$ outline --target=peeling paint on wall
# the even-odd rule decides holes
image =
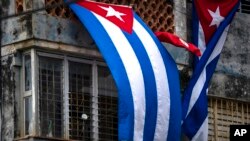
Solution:
[[[3,89],[2,93],[3,97],[2,102],[2,113],[3,111],[2,119],[2,123],[5,123],[1,125],[2,136],[2,140],[5,141],[13,140],[14,136],[14,128],[15,130],[14,118],[16,114],[15,113],[14,107],[15,103],[14,98],[15,100],[14,94],[15,96],[15,82],[14,78],[15,74],[12,70],[12,58],[14,57],[9,56],[3,59],[2,60],[2,73]]]

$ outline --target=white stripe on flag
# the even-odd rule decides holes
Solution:
[[[191,140],[192,141],[207,141],[208,131],[208,117],[206,117],[205,121],[203,123],[200,128],[195,135]]]
[[[203,88],[206,81],[206,66],[215,58],[221,53],[224,43],[226,39],[229,27],[229,25],[228,25],[223,32],[223,33],[220,37],[215,47],[206,64],[201,74],[200,75],[199,79],[197,80],[193,88],[191,97],[190,102],[188,109],[188,111],[186,116],[186,118],[193,107],[199,97],[200,94]]]
[[[210,56],[207,64],[208,64],[221,53],[222,49],[226,39],[230,25],[230,23],[224,30],[221,36],[216,45],[214,50]]]
[[[205,51],[206,47],[204,33],[203,29],[200,22],[199,21],[199,25],[198,40],[198,47],[200,50],[202,55]],[[201,58],[201,57],[202,56],[198,57]]]
[[[129,81],[132,92],[134,107],[134,141],[138,141],[143,139],[144,124],[145,118],[145,92],[144,81],[141,68],[138,60],[130,44],[123,33],[122,32],[118,27],[109,21],[102,17],[94,13],[93,13],[102,24],[106,31],[109,35],[117,50],[124,65]]]
[[[193,88],[190,101],[187,114],[186,117],[187,117],[193,107],[200,95],[205,83],[206,79],[206,69],[204,68],[198,79],[195,84]]]
[[[168,81],[166,70],[161,54],[156,44],[152,38],[151,36],[139,22],[134,18],[134,24],[133,29],[137,35],[140,39],[149,57],[150,62],[151,62],[155,78],[157,91],[157,101],[158,103],[157,120],[154,138],[155,141],[161,141],[166,140],[168,135],[169,122],[170,116],[169,118],[170,108],[170,95]]]

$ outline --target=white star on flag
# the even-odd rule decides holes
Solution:
[[[126,14],[118,12],[119,11],[115,11],[110,5],[107,9],[107,7],[99,6],[101,8],[107,11],[106,17],[114,16],[120,20],[124,22],[124,20],[120,17],[125,15],[126,15]]]
[[[220,15],[220,11],[219,6],[218,6],[215,12],[212,11],[208,9],[208,11],[212,18],[212,21],[209,26],[212,27],[210,26],[216,25],[217,29],[218,28],[220,24],[224,19],[224,17]]]

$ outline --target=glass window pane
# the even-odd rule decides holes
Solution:
[[[62,60],[49,58],[45,57],[39,57],[39,98],[40,120],[40,124],[41,134],[42,136],[53,137],[57,137],[59,138],[63,136],[63,82],[63,69]]]
[[[30,95],[29,97],[25,97],[24,100],[25,105],[24,103],[25,108],[24,106],[25,110],[25,135],[29,135],[31,133],[30,129],[31,131],[31,125],[32,111],[32,98]]]
[[[90,122],[91,106],[92,84],[92,66],[88,64],[79,63],[73,62],[69,62],[69,131],[70,139],[77,140],[91,140],[90,136],[91,134],[91,129]]]
[[[106,67],[99,66],[98,69],[98,110],[99,116],[98,114],[99,122],[99,140],[102,141],[107,141],[105,140],[113,141],[117,141],[118,139],[118,128],[117,121],[118,123],[117,115],[118,117],[117,109],[118,111],[117,102],[117,93],[116,86],[113,79],[112,75],[110,73],[108,68]]]
[[[32,86],[31,81],[31,56],[30,55],[26,55],[24,56],[25,68],[25,91],[27,91],[31,90],[31,84]]]

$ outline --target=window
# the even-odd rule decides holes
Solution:
[[[41,134],[42,136],[51,137],[62,137],[63,133],[63,95],[62,82],[63,78],[62,67],[62,61],[58,59],[47,58],[43,57],[39,57],[39,110],[40,120]]]
[[[83,139],[90,140],[91,136],[90,134],[91,132],[90,125],[91,125],[89,116],[91,115],[91,107],[92,85],[92,69],[91,65],[87,64],[72,62],[70,60],[69,65],[69,117],[69,131],[70,139],[85,140]]]
[[[31,130],[32,107],[32,98],[31,91],[32,87],[31,74],[31,58],[30,53],[26,53],[28,54],[25,54],[23,58],[24,58],[24,80],[25,78],[24,85],[24,91],[25,89],[24,98],[24,120],[25,118],[24,125],[24,129],[25,127],[24,134],[26,135],[30,134]]]
[[[241,13],[245,13],[250,14],[250,0],[241,0],[240,11]]]
[[[24,103],[25,113],[25,135],[28,135],[30,132],[30,124],[31,126],[30,122],[31,124],[32,111],[31,113],[32,101],[31,96],[26,97],[24,99],[24,101],[25,105]]]
[[[31,59],[30,55],[25,55],[24,60],[25,58],[25,91],[27,91],[31,90]]]
[[[101,141],[105,141],[107,140],[111,141],[115,141],[118,139],[117,135],[118,133],[117,126],[117,114],[118,116],[117,110],[118,112],[117,105],[117,101],[116,88],[112,77],[107,67],[98,66],[98,92],[99,96],[98,97],[99,117],[99,138]]]
[[[81,59],[64,55],[60,55],[38,52],[33,51],[31,54],[37,54],[26,57],[24,54],[24,73],[25,77],[24,91],[29,90],[29,95],[25,91],[24,101],[25,135],[32,135],[29,129],[35,129],[37,135],[46,139],[50,140],[53,138],[57,138],[71,140],[105,140],[114,141],[118,139],[117,118],[117,90],[113,79],[107,67],[103,63],[92,60]],[[31,80],[36,80],[33,86]],[[36,116],[38,120],[31,120]],[[32,109],[36,109],[36,111],[32,113]],[[34,70],[33,66],[38,68]]]

